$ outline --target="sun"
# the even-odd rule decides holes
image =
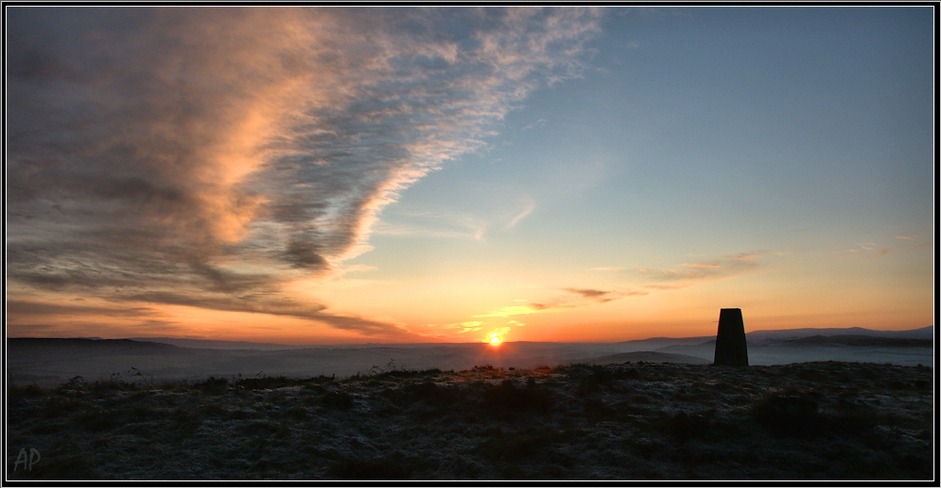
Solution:
[[[501,336],[504,332],[498,331],[499,332],[489,333],[489,341],[487,341],[490,345],[495,347],[500,345],[503,341]]]
[[[484,343],[488,343],[494,347],[500,346],[503,342],[502,336],[508,332],[508,329],[502,329],[487,334],[487,338],[483,340]]]

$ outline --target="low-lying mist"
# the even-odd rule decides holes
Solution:
[[[528,369],[580,363],[597,365],[644,361],[654,363],[711,364],[714,356],[715,340],[709,337],[661,338],[615,343],[563,343],[507,342],[497,346],[479,343],[449,344],[362,345],[305,347],[167,339],[107,340],[83,339],[8,339],[8,380],[13,384],[34,383],[47,386],[58,384],[78,375],[90,381],[136,375],[165,380],[201,380],[210,377],[247,377],[280,376],[303,378],[315,376],[347,377],[358,374],[374,374],[392,371],[436,369],[459,371],[481,366]],[[783,334],[752,334],[748,347],[749,363],[753,365],[774,365],[815,361],[837,361],[883,363],[909,366],[933,364],[931,329],[913,331],[904,337],[883,337],[858,333],[819,335],[812,332]],[[171,342],[187,344],[183,348]]]

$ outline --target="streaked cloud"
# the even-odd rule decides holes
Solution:
[[[548,121],[544,118],[539,118],[539,119],[532,123],[521,128],[521,130],[532,130],[537,128],[544,127]]]
[[[724,259],[736,261],[741,262],[749,262],[753,261],[757,257],[766,254],[768,254],[767,251],[753,251],[751,252],[745,252],[734,255],[723,256]]]
[[[526,315],[548,313],[589,306],[594,306],[629,296],[642,296],[650,293],[643,290],[602,290],[587,288],[561,288],[565,295],[549,294],[543,299],[537,301],[521,299],[514,300],[523,304],[503,306],[482,314],[474,315],[473,318],[505,318]],[[574,293],[578,298],[571,298]]]
[[[601,301],[607,301],[610,299],[604,298],[612,292],[606,291],[590,289],[586,289],[566,288],[565,290],[582,296],[582,297],[594,299]]]
[[[858,244],[853,248],[848,248],[843,251],[852,255],[857,255],[864,258],[873,258],[883,256],[890,252],[890,248],[876,243],[867,242],[865,243]],[[899,243],[903,250],[908,243],[903,244]],[[903,237],[900,239],[908,241],[913,239],[908,239]],[[899,236],[895,236],[896,238],[900,238]]]
[[[684,263],[680,265],[681,269],[637,269],[636,273],[648,281],[646,288],[658,290],[670,290],[689,287],[699,283],[728,278],[751,271],[759,266],[755,258],[769,253],[765,251],[753,251],[723,256],[710,262],[696,263]]]
[[[419,209],[411,207],[396,206],[393,212],[386,218],[374,224],[371,232],[376,235],[411,236],[483,240],[489,226],[488,222],[467,212],[450,209]]]
[[[581,296],[582,298],[603,303],[630,296],[641,296],[649,294],[649,292],[640,290],[613,290],[607,291],[592,289],[566,288],[563,290]]]
[[[557,306],[543,303],[534,302],[524,305],[513,305],[501,307],[486,313],[474,315],[473,318],[505,318],[513,316],[526,315],[541,313],[547,313],[557,308],[570,307],[565,305]]]
[[[509,229],[514,227],[522,220],[530,214],[535,208],[535,201],[527,195],[523,197],[524,205],[523,209],[506,224],[505,228]]]
[[[19,288],[94,295],[119,303],[152,303],[292,316],[370,335],[400,335],[404,331],[394,324],[330,313],[324,305],[285,295],[283,286],[293,280],[337,272],[340,263],[369,250],[368,238],[383,208],[395,201],[402,190],[457,156],[484,146],[496,123],[538,87],[579,75],[585,41],[598,31],[599,11],[588,9],[439,9],[239,8],[11,8],[7,10],[8,96],[8,280]]]
[[[460,334],[479,331],[482,330],[483,321],[467,321],[467,322],[448,324],[442,327],[449,329],[461,329],[456,332]]]

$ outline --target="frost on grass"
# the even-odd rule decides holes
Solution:
[[[387,371],[341,379],[320,376],[303,379],[282,377],[212,378],[199,382],[162,382],[145,376],[89,382],[77,377],[53,389],[29,385],[8,387],[8,451],[13,457],[22,448],[38,448],[43,458],[31,471],[13,470],[15,458],[8,458],[10,478],[20,479],[684,479],[929,479],[932,475],[932,369],[923,367],[830,362],[753,367],[742,369],[695,365],[658,364],[584,365],[509,371],[487,366],[464,371]]]

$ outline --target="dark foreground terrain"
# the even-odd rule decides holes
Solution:
[[[460,372],[390,370],[340,380],[330,377],[291,379],[283,377],[213,378],[203,381],[162,383],[135,371],[109,380],[86,381],[79,377],[52,389],[26,384],[8,388],[8,472],[11,479],[401,479],[932,479],[934,471],[933,376],[929,367],[819,362],[737,369],[704,365],[639,363],[601,366],[577,365],[529,370],[480,367]],[[31,448],[41,456],[29,471],[16,464],[18,454]]]

